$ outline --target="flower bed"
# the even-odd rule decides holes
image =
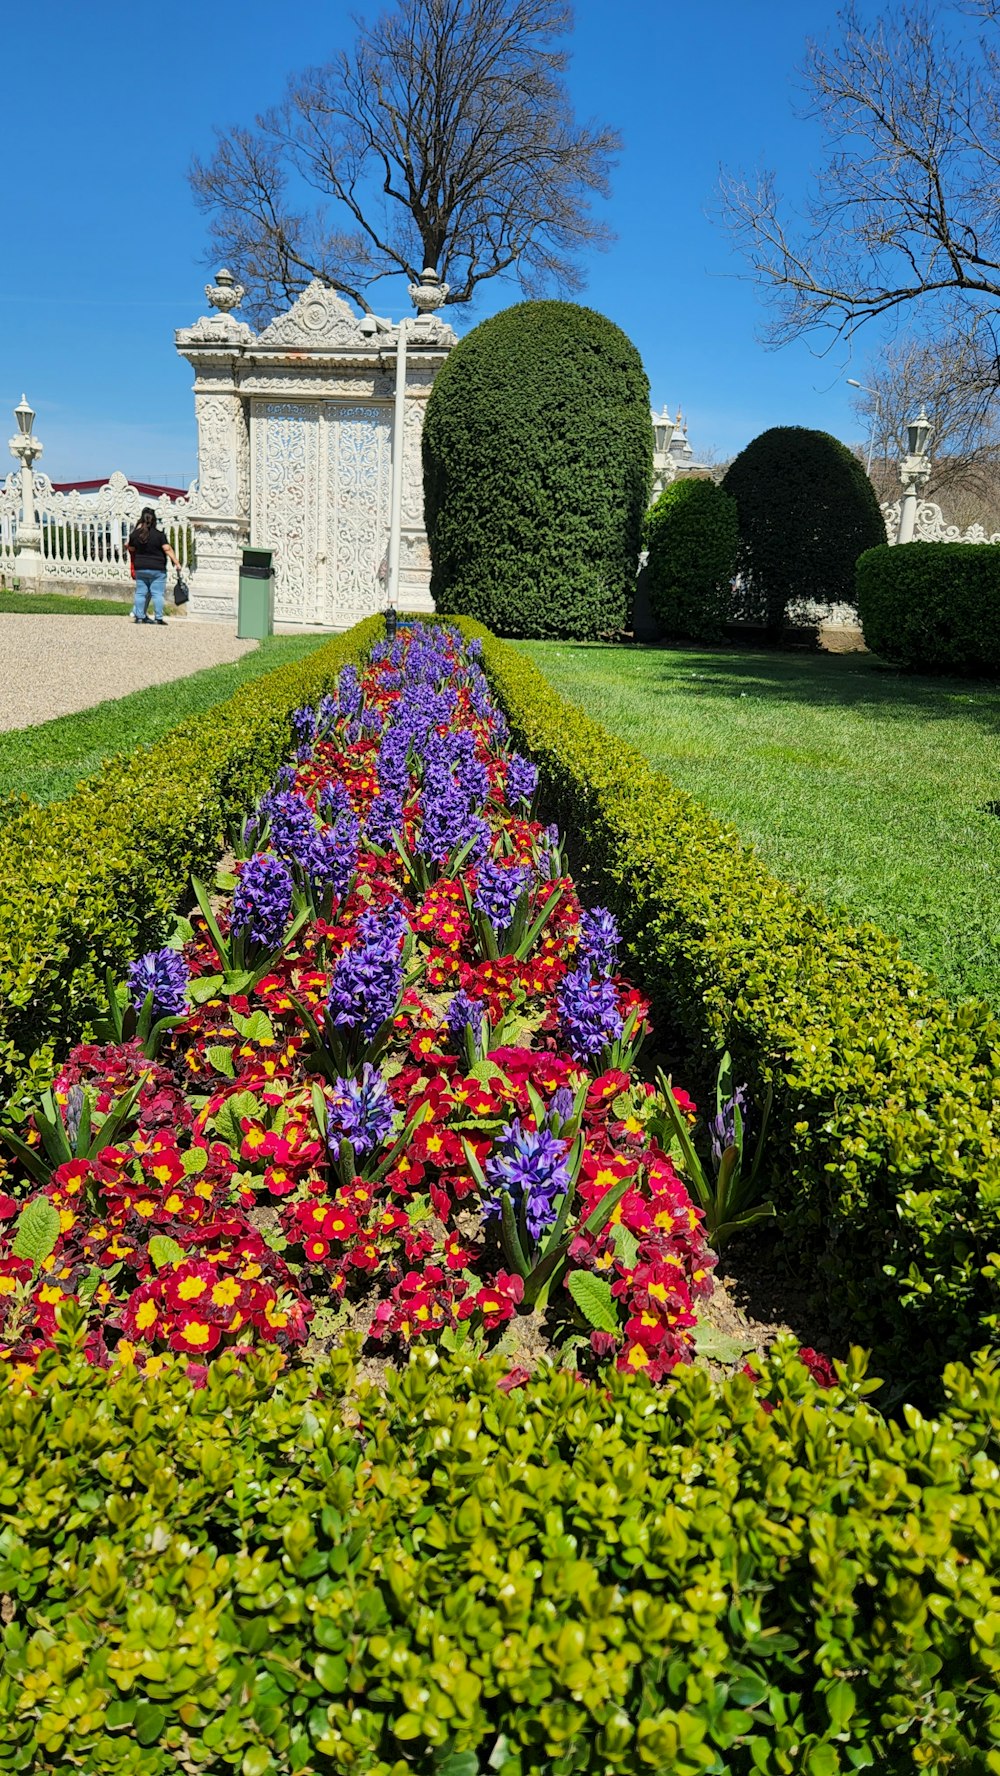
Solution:
[[[483,641],[483,666],[517,740],[539,764],[545,806],[552,817],[572,822],[583,890],[607,901],[620,921],[626,949],[678,1061],[695,1081],[707,1075],[724,1046],[758,1098],[773,1085],[771,1190],[781,1219],[783,1256],[822,1291],[824,1311],[840,1334],[874,1349],[877,1365],[912,1396],[936,1397],[944,1362],[1000,1341],[1000,1129],[998,1122],[1000,1025],[987,1006],[943,1000],[924,971],[900,957],[897,943],[873,926],[848,927],[763,868],[754,852],[695,800],[652,769],[642,756],[559,695],[526,656],[466,619],[456,620],[463,633]]]
[[[135,1362],[149,1375],[175,1350],[199,1365],[220,1351],[263,1343],[315,1353],[353,1327],[388,1352],[431,1339],[450,1349],[481,1349],[505,1335],[511,1361],[557,1342],[584,1364],[604,1359],[659,1379],[690,1354],[697,1298],[709,1292],[713,1258],[669,1147],[669,1121],[656,1094],[629,1072],[646,1029],[647,1002],[616,972],[617,925],[606,911],[584,912],[563,866],[558,833],[529,817],[537,771],[514,752],[475,656],[449,632],[415,629],[391,648],[378,646],[362,676],[346,666],[335,694],[295,712],[297,754],[240,829],[237,858],[216,902],[198,885],[200,913],[169,948],[142,956],[108,1006],[106,1040],[76,1047],[27,1125],[7,1133],[15,1161],[0,1204],[0,1289],[5,1357],[30,1367],[54,1337],[60,1309],[73,1300],[84,1310],[91,1359]]]

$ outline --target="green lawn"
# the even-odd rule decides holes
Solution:
[[[89,710],[24,729],[0,733],[0,798],[23,792],[35,803],[45,803],[68,796],[80,779],[96,772],[107,758],[159,739],[167,730],[233,695],[241,686],[278,667],[297,660],[327,642],[328,635],[271,636],[234,664],[223,665],[95,706]]]
[[[540,643],[520,644],[560,691],[646,754],[654,766],[736,827],[772,870],[857,919],[867,917],[898,937],[905,953],[932,971],[951,995],[980,994],[1000,1005],[1000,686],[898,675],[870,656],[753,653]]]
[[[119,615],[129,615],[132,608],[132,602],[52,593],[26,593],[0,590],[0,614]]]

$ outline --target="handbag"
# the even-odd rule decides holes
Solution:
[[[173,597],[175,606],[182,606],[189,602],[190,595],[188,585],[182,576],[178,572],[174,588]]]

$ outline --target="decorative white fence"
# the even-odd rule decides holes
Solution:
[[[142,494],[117,472],[96,492],[56,492],[46,474],[33,474],[35,516],[41,533],[41,583],[74,582],[84,585],[127,587],[132,582],[126,541],[144,506],[151,506],[184,567],[194,567],[193,531],[190,519],[191,492],[175,500]],[[16,543],[18,522],[22,511],[20,471],[14,470],[0,488],[0,576],[9,584],[18,577]]]
[[[933,501],[917,501],[913,540],[974,544],[1000,544],[1000,531],[989,535],[981,524],[975,523],[963,531],[958,526],[946,524],[940,507]],[[900,519],[901,499],[882,505],[881,509],[886,525],[888,543],[895,545]]]

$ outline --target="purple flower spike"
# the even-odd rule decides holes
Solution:
[[[745,1123],[748,1089],[745,1085],[737,1088],[733,1097],[723,1102],[720,1113],[710,1122],[711,1144],[713,1157],[717,1168],[725,1150],[735,1143],[735,1109],[739,1108],[741,1119]]]
[[[459,990],[453,997],[449,1005],[446,1017],[447,1026],[450,1036],[455,1043],[461,1044],[466,1029],[471,1029],[474,1041],[478,1044],[481,1039],[486,1007],[481,1000],[474,1000],[463,990]]]
[[[328,1103],[327,1144],[332,1157],[339,1160],[342,1142],[350,1142],[355,1158],[362,1158],[373,1151],[385,1141],[392,1131],[394,1109],[385,1080],[378,1067],[365,1062],[359,1078],[337,1078]]]
[[[232,900],[231,928],[234,935],[245,935],[252,944],[266,950],[277,949],[283,940],[291,907],[293,886],[291,872],[286,864],[272,855],[259,853],[250,858],[242,868]]]
[[[261,810],[270,820],[269,842],[274,852],[306,868],[316,834],[316,827],[312,810],[305,796],[299,791],[290,790],[268,795],[261,804]]]
[[[297,758],[302,762],[310,756],[316,733],[316,718],[314,710],[306,705],[293,711],[291,717],[291,725],[295,743]]]
[[[594,1062],[605,1045],[616,1040],[622,1033],[623,1021],[617,1005],[617,995],[614,983],[609,977],[593,977],[587,965],[565,975],[557,990],[557,1004],[562,1042],[574,1059],[582,1063]]]
[[[403,980],[403,963],[401,943],[406,927],[405,917],[397,907],[382,914],[367,913],[359,920],[355,942],[337,958],[332,969],[327,1015],[333,1025],[349,1031],[360,1031],[366,1041],[371,1041],[385,1022],[395,1014],[401,997]]]
[[[509,805],[513,808],[519,803],[529,804],[536,791],[538,782],[538,768],[515,752],[509,759],[506,777],[506,792]]]
[[[149,991],[153,993],[153,1018],[182,1015],[186,1009],[186,992],[189,979],[189,970],[183,958],[177,951],[164,948],[145,954],[132,964],[129,970],[128,982],[135,1011],[141,1011]]]
[[[318,806],[321,817],[329,822],[333,822],[340,813],[349,811],[352,806],[350,795],[342,780],[333,780],[323,786],[318,798]]]
[[[553,1135],[549,1129],[524,1130],[518,1118],[500,1136],[485,1169],[486,1182],[491,1194],[482,1207],[487,1218],[500,1215],[501,1194],[509,1194],[516,1213],[524,1206],[526,1228],[535,1241],[556,1221],[558,1214],[557,1198],[568,1193],[571,1181],[566,1161],[567,1143]]]
[[[525,865],[504,866],[487,859],[479,866],[477,885],[473,903],[477,911],[484,913],[498,933],[504,932],[511,924],[517,903],[529,884],[531,877],[530,869]]]
[[[331,888],[335,898],[343,898],[357,869],[360,823],[357,816],[352,812],[339,815],[335,824],[325,828],[315,834],[307,859],[306,870],[314,884],[321,889]]]
[[[608,909],[596,906],[592,911],[584,911],[581,917],[579,951],[581,960],[586,959],[596,972],[608,972],[616,965],[618,948],[621,940],[619,930],[615,919]]]

